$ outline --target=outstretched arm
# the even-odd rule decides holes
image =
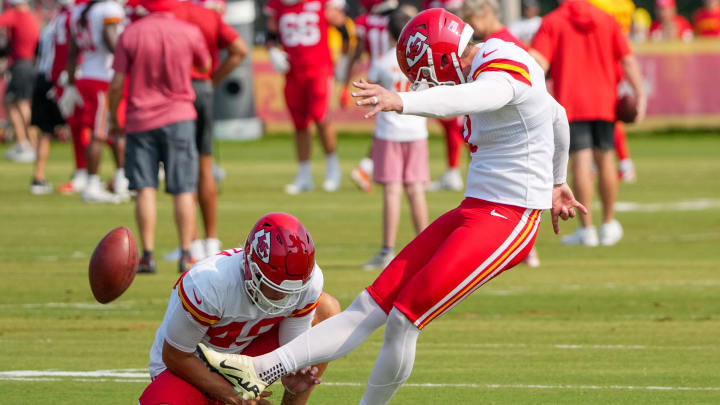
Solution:
[[[394,111],[399,113],[432,117],[451,117],[497,110],[510,102],[514,96],[514,90],[509,80],[499,75],[484,75],[473,82],[454,86],[437,86],[425,90],[410,92],[395,93],[376,84],[371,84],[362,80],[353,84],[361,90],[352,93],[353,97],[359,98],[356,105],[372,107],[372,110],[364,117],[369,118],[374,116],[381,111]]]

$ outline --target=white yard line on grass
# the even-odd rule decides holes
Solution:
[[[59,382],[69,380],[79,382],[96,382],[149,383],[149,374],[141,369],[120,369],[118,370],[77,371],[42,370],[21,370],[0,372],[0,381],[49,382]],[[480,389],[530,389],[553,390],[636,390],[659,391],[720,391],[720,387],[653,386],[613,385],[555,385],[533,384],[489,384],[467,383],[407,383],[402,386],[409,388],[457,388]],[[347,387],[363,387],[365,383],[355,382],[323,382],[324,386]]]
[[[623,202],[621,201],[616,202],[615,209],[618,212],[650,212],[673,211],[693,211],[720,208],[720,199],[698,199],[694,200],[690,200],[672,202],[652,203]]]

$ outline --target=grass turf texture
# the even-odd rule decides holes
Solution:
[[[543,266],[536,270],[520,266],[496,279],[426,329],[421,336],[413,374],[394,399],[393,404],[576,404],[580,403],[645,404],[717,404],[720,397],[720,348],[716,343],[720,332],[720,208],[694,211],[627,212],[617,214],[627,233],[621,244],[612,248],[573,248],[560,246],[546,213],[537,242]],[[140,276],[119,300],[106,306],[94,303],[87,280],[87,264],[94,246],[111,227],[127,225],[137,234],[132,204],[113,206],[83,204],[78,196],[32,196],[27,192],[32,165],[1,161],[0,258],[2,269],[0,304],[0,373],[17,370],[49,370],[84,371],[145,368],[156,329],[162,318],[170,290],[177,277],[176,264],[162,261],[162,255],[177,245],[170,198],[160,194],[157,234],[158,275]],[[293,178],[295,166],[291,137],[279,135],[247,143],[219,143],[221,163],[228,173],[219,202],[219,236],[226,248],[242,241],[257,218],[268,211],[283,210],[297,215],[314,235],[318,260],[326,275],[326,289],[346,306],[378,273],[362,271],[359,266],[380,247],[381,191],[362,195],[347,179],[347,173],[368,149],[367,137],[342,136],[339,151],[346,180],[338,193],[330,195],[321,191],[293,197],[282,194],[282,186]],[[644,203],[670,202],[706,198],[720,199],[720,137],[700,134],[669,134],[654,137],[632,136],[630,142],[639,177],[638,184],[620,186],[620,200]],[[35,381],[10,380],[0,374],[0,404],[133,404],[148,382],[110,378],[63,378]],[[371,339],[345,358],[332,363],[323,379],[331,384],[319,387],[309,401],[315,404],[347,404],[359,401],[383,336],[377,331]],[[66,180],[71,169],[71,145],[53,144],[47,177],[56,185]],[[462,193],[428,194],[431,219],[458,205]],[[444,168],[444,146],[440,137],[431,137],[431,169],[436,178]],[[397,246],[402,246],[414,236],[405,206]],[[316,185],[321,185],[324,163],[316,145],[314,168]],[[111,174],[110,156],[106,153],[102,170],[106,178]],[[563,233],[573,232],[576,222],[562,223]],[[458,385],[441,388],[421,385],[429,383]],[[281,396],[281,388],[273,387],[275,404]]]

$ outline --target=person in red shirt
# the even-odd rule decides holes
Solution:
[[[295,127],[296,135],[296,151],[299,164],[295,180],[284,188],[287,194],[296,194],[314,189],[310,164],[311,150],[311,136],[308,128],[311,122],[315,122],[326,157],[326,171],[323,189],[328,192],[334,192],[339,188],[341,177],[340,165],[336,152],[336,135],[327,116],[333,81],[333,67],[327,38],[328,24],[341,28],[345,21],[344,0],[270,0],[265,6],[264,11],[267,17],[268,40],[267,44],[273,64],[277,70],[286,73],[285,99]],[[286,60],[277,46],[279,42],[287,54]]]
[[[158,171],[160,162],[164,162],[166,191],[172,195],[181,249],[179,272],[188,271],[189,251],[195,222],[194,201],[197,188],[198,166],[197,150],[195,146],[195,120],[197,116],[193,103],[195,97],[191,82],[191,70],[194,65],[200,74],[210,69],[211,61],[204,38],[198,28],[174,17],[170,12],[176,4],[171,0],[142,0],[141,4],[150,14],[129,25],[121,35],[115,48],[113,66],[115,72],[110,83],[109,95],[111,135],[116,136],[127,132],[125,171],[131,190],[136,190],[136,216],[143,248],[143,255],[138,269],[138,273],[155,273],[153,254],[156,213],[156,190],[158,186]],[[123,96],[126,78],[129,82],[124,130],[118,119],[118,107]]]
[[[31,100],[35,78],[34,57],[40,33],[40,27],[26,0],[11,0],[9,9],[0,14],[0,27],[4,27],[8,31],[11,63],[10,70],[11,78],[8,84],[3,98],[6,115],[10,121],[17,140],[16,144],[5,153],[7,159],[19,162],[31,162],[35,160],[35,139],[31,138],[32,134],[28,130],[31,117]]]
[[[681,15],[677,14],[677,10],[675,0],[656,0],[656,10],[657,20],[653,21],[650,30],[650,38],[654,41],[677,40],[690,41],[693,37],[693,31],[691,26],[687,19]]]
[[[704,37],[720,37],[720,0],[705,0],[703,7],[697,10],[693,16],[693,26],[696,35]]]
[[[593,196],[593,183],[592,168],[593,158],[598,169],[600,193],[603,205],[603,219],[599,234],[593,224],[590,212],[581,215],[581,227],[574,233],[562,239],[564,244],[583,244],[587,246],[613,245],[622,238],[622,227],[614,218],[614,206],[617,193],[618,177],[614,159],[614,127],[618,77],[616,66],[618,62],[622,64],[622,69],[637,98],[638,121],[644,117],[647,100],[642,84],[642,78],[637,61],[631,51],[628,40],[623,34],[621,27],[613,17],[583,0],[565,0],[557,9],[546,16],[533,40],[530,52],[553,79],[553,95],[566,110],[570,126],[570,156],[575,190],[581,203],[590,208]]]
[[[201,258],[219,253],[221,244],[217,237],[216,225],[217,221],[217,187],[212,171],[213,111],[214,89],[241,63],[248,51],[247,45],[234,29],[223,21],[222,17],[218,12],[189,1],[180,1],[176,5],[172,13],[179,19],[185,21],[199,28],[204,38],[212,59],[212,69],[206,72],[192,71],[192,84],[196,95],[194,105],[197,113],[196,128],[196,144],[199,154],[198,201],[202,216],[206,238],[202,241],[197,241],[197,230],[193,238],[193,243],[201,245]],[[225,57],[220,61],[219,50],[227,50]]]

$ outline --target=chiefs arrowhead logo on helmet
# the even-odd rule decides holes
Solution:
[[[270,232],[266,232],[263,228],[255,233],[254,238],[252,242],[252,248],[256,255],[260,259],[265,263],[269,263],[270,257],[270,242],[271,244]]]
[[[416,32],[410,36],[407,42],[406,49],[406,59],[408,67],[412,67],[417,64],[420,60],[426,53],[429,47],[425,41],[427,40],[427,36],[420,32]]]

